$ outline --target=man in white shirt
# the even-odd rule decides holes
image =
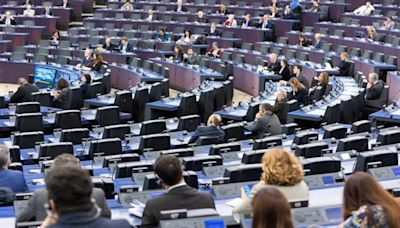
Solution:
[[[23,12],[23,16],[27,16],[32,17],[35,15],[35,10],[33,10],[31,5],[27,5],[25,10]]]
[[[149,9],[148,12],[148,18],[147,16],[146,20],[151,21],[153,21],[154,17],[154,11],[151,9]]]
[[[373,5],[372,5],[370,1],[367,1],[366,4],[361,6],[354,11],[354,14],[358,15],[367,16],[371,15],[372,13],[375,9]]]
[[[0,23],[6,25],[4,26],[8,26],[15,25],[16,24],[14,19],[10,11],[7,11],[0,19]]]

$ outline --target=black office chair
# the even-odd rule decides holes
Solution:
[[[43,131],[44,127],[43,126],[43,121],[42,114],[40,113],[25,113],[23,114],[17,114],[16,116],[15,127],[17,131],[23,132],[42,131]]]
[[[324,117],[323,116],[324,121],[328,123],[328,124],[335,123],[339,122],[340,120],[340,104],[338,103],[339,104],[329,105],[328,105],[327,109],[326,109]]]
[[[41,144],[40,146],[39,153],[39,157],[40,159],[45,158],[55,159],[58,155],[66,153],[69,154],[73,155],[74,153],[73,148],[73,144],[70,142],[61,142],[59,143],[55,143]]]
[[[161,99],[162,95],[162,84],[160,82],[156,82],[151,85],[149,96],[151,102],[152,101],[157,101]]]
[[[128,91],[119,91],[115,93],[115,98],[114,105],[119,107],[120,111],[123,112],[129,113],[133,113],[133,107],[132,92]]]
[[[225,141],[234,140],[236,141],[245,139],[245,137],[243,123],[235,123],[228,125],[220,127],[222,128],[222,129],[225,133]]]
[[[79,128],[82,126],[81,119],[81,114],[80,110],[66,110],[62,111],[58,111],[56,114],[55,119],[55,127],[57,128],[66,129]]]
[[[111,84],[111,71],[109,72],[104,73],[102,78],[101,81],[101,82],[103,86],[103,90],[102,94],[109,94],[111,90],[112,85]]]
[[[181,99],[179,107],[178,106],[177,116],[183,116],[187,115],[196,114],[198,113],[197,103],[196,100],[196,96],[193,94],[185,94],[181,96]]]
[[[389,88],[386,84],[383,89],[380,97],[378,98],[380,99],[372,100],[365,100],[365,105],[370,108],[377,110],[381,108],[385,105],[387,104],[388,98],[388,90]]]
[[[200,98],[198,102],[198,111],[200,114],[202,122],[207,122],[208,117],[213,113],[214,109],[214,92],[213,90],[210,90],[206,91],[202,91],[200,94]]]
[[[24,102],[22,103],[18,103],[16,106],[15,114],[32,113],[40,113],[40,103],[38,102]]]
[[[177,130],[180,131],[181,131],[185,130],[190,132],[196,130],[200,123],[200,116],[197,114],[193,114],[195,115],[184,116],[180,117],[179,120]]]
[[[139,145],[139,149],[138,153],[141,155],[146,151],[155,151],[166,150],[170,149],[171,146],[170,141],[170,136],[167,134],[155,134],[151,135],[146,135],[141,137],[141,140]]]
[[[248,121],[253,121],[255,117],[256,113],[258,113],[260,104],[260,102],[251,102],[248,107],[248,109],[246,113],[245,119],[243,120]]]
[[[135,95],[133,101],[133,119],[136,121],[140,122],[144,120],[144,116],[145,104],[149,102],[149,93],[147,88],[143,87],[140,87],[142,88],[138,88],[135,92]]]
[[[94,98],[98,96],[99,95],[103,94],[103,84],[100,82],[94,82],[89,85],[87,93],[88,95],[87,99]]]
[[[74,88],[69,88],[69,90],[67,95],[67,99],[66,106],[62,108],[64,109],[76,109],[78,110],[82,108],[83,106],[83,102],[81,89],[78,87]]]
[[[163,133],[166,129],[166,124],[165,120],[150,120],[142,122],[141,130],[140,131],[140,135],[147,135],[152,134]]]
[[[20,148],[21,149],[34,148],[37,142],[44,142],[44,135],[42,131],[38,131],[36,132],[29,132],[15,133],[13,136],[13,145],[19,146]]]
[[[119,110],[118,106],[108,106],[104,107],[101,107],[97,109],[96,115],[95,119],[97,124],[101,126],[106,126],[119,124],[120,122]]]
[[[60,142],[70,142],[74,144],[74,145],[81,144],[82,144],[82,139],[86,139],[90,138],[89,129],[85,128],[77,128],[73,129],[65,129],[61,131]]]
[[[229,77],[228,80],[223,83],[224,85],[225,102],[225,106],[226,105],[230,106],[232,104],[233,94],[233,77]]]
[[[33,99],[34,100],[32,101],[39,102],[40,105],[43,106],[51,107],[52,105],[52,98],[50,92],[44,91],[42,92],[36,92],[32,93]]]
[[[131,133],[131,129],[129,124],[119,124],[117,125],[105,126],[103,133],[103,139],[110,138],[118,138],[122,140],[124,140],[126,135]]]

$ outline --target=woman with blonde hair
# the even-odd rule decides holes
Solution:
[[[307,90],[303,84],[295,77],[292,77],[289,81],[290,86],[292,87],[293,99],[296,99],[300,105],[306,105],[307,104],[308,94]]]
[[[308,187],[303,179],[304,177],[302,165],[295,155],[283,149],[270,149],[262,157],[262,173],[260,182],[253,186],[248,197],[242,188],[242,200],[241,204],[234,208],[233,212],[247,214],[251,213],[251,202],[258,191],[264,187],[273,186],[280,190],[285,195],[289,202],[294,202],[308,200]]]

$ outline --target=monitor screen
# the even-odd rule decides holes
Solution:
[[[396,176],[400,176],[400,167],[396,167],[392,169],[392,171],[395,177]]]
[[[322,179],[324,184],[334,184],[335,182],[334,177],[332,176],[323,176]]]
[[[39,87],[43,88],[48,87],[46,88],[51,88],[53,87],[55,82],[55,78],[57,74],[57,70],[51,67],[41,66],[36,66],[34,70],[34,81]]]
[[[205,220],[204,223],[205,228],[225,228],[225,225],[224,220],[220,219],[217,219],[213,220]]]
[[[326,215],[329,221],[337,220],[339,219],[340,221],[342,214],[342,212],[340,207],[336,207],[338,208],[329,208],[325,210]]]

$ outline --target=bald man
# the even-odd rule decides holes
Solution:
[[[313,45],[315,49],[320,49],[321,47],[321,35],[320,33],[316,33],[314,37],[314,45]]]
[[[199,126],[196,130],[194,134],[192,136],[189,142],[190,143],[194,143],[199,137],[204,136],[215,136],[221,143],[224,139],[225,135],[225,133],[220,127],[222,120],[221,116],[217,114],[213,114],[208,118],[207,125],[208,126]]]
[[[39,91],[36,85],[31,84],[24,78],[19,78],[18,81],[19,87],[17,91],[10,97],[10,103],[14,103],[27,102],[33,101],[33,97],[32,94],[33,92],[37,92]]]

